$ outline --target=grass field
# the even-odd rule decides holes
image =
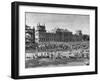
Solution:
[[[43,47],[40,48],[43,48],[43,50],[39,50],[41,49],[39,48],[35,50],[31,49],[26,50],[26,54],[25,67],[28,68],[43,67],[58,66],[78,66],[89,65],[89,42],[88,41],[84,42],[76,42],[62,43],[57,46],[56,44],[56,46],[51,48],[49,47],[47,47],[47,43],[45,47],[44,45],[46,44],[43,45],[42,43]],[[53,44],[49,44],[52,46],[53,46]],[[46,47],[48,48],[45,48]]]

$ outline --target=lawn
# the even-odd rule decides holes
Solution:
[[[54,44],[47,45],[49,44],[45,44],[43,45],[42,43],[41,47],[36,50],[30,49],[26,50],[25,52],[26,52],[25,67],[28,68],[37,67],[41,67],[56,66],[78,66],[89,65],[89,43],[88,41],[86,42],[76,42],[62,43],[58,45],[52,45]],[[44,49],[41,49],[42,48]]]

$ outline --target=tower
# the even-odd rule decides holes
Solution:
[[[76,40],[78,41],[82,41],[82,32],[83,31],[79,30],[77,31],[76,32]]]
[[[46,32],[45,25],[44,23],[44,25],[40,25],[40,24],[41,23],[37,24],[37,31],[42,32]]]
[[[81,30],[77,30],[76,33],[76,35],[81,36],[82,36],[82,31]]]
[[[46,33],[45,24],[43,25],[42,26],[39,22],[37,25],[37,29],[35,33],[35,41],[38,43],[44,40],[42,39],[46,36],[43,35]]]

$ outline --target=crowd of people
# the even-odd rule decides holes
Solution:
[[[37,45],[35,49],[39,51],[68,51],[80,49],[88,49],[89,48],[89,44],[87,43],[75,43],[77,44],[73,43],[72,44],[70,43],[64,44],[66,43],[58,44],[51,44],[47,43],[45,44],[41,44]]]
[[[76,43],[61,44],[52,44],[46,43],[48,44],[40,44],[36,46],[34,47],[36,47],[33,55],[33,58],[61,58],[62,60],[62,58],[77,57],[84,57],[89,58],[89,44],[87,43],[78,43],[74,44]]]

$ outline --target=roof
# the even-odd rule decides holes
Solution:
[[[55,28],[51,30],[53,31],[51,32],[71,32],[67,29],[63,29],[59,28]]]

